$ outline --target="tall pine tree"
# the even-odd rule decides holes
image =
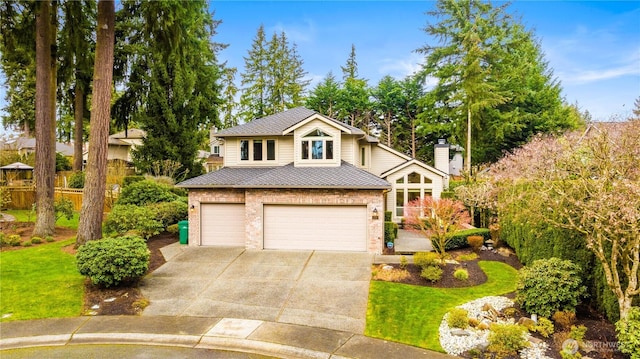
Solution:
[[[175,1],[145,2],[124,1],[120,15],[126,23],[127,36],[121,39],[118,69],[129,70],[119,77],[126,80],[123,84],[126,89],[116,103],[116,116],[125,118],[118,121],[125,124],[134,119],[146,133],[143,144],[132,152],[137,169],[147,172],[159,167],[159,173],[167,173],[165,159],[180,163],[176,176],[191,177],[202,173],[203,167],[196,157],[207,137],[209,126],[220,126],[217,107],[221,105],[219,80],[221,70],[216,58],[216,53],[222,45],[210,42],[219,21],[214,21],[205,1]]]

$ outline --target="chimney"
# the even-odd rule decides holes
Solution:
[[[448,189],[449,181],[449,144],[447,144],[445,139],[438,139],[437,143],[434,147],[434,167],[439,170],[446,174],[444,181],[444,187]]]

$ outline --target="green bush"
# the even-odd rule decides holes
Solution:
[[[0,247],[3,246],[7,245],[9,243],[6,243],[7,239],[6,238],[6,234],[2,232],[0,232]]]
[[[394,243],[396,238],[397,238],[398,226],[396,223],[392,222],[385,222],[384,227],[384,233],[385,243],[389,242]]]
[[[464,281],[468,280],[469,276],[468,270],[467,269],[459,268],[460,269],[456,269],[453,275],[454,277],[455,278],[459,280]]]
[[[85,182],[85,172],[81,171],[75,171],[70,177],[68,183],[68,187],[73,188],[84,188]]]
[[[384,218],[385,222],[389,222],[392,221],[392,212],[390,211],[385,211],[384,214]]]
[[[33,236],[31,239],[31,243],[34,244],[40,244],[44,241],[43,240],[42,238],[37,236]]]
[[[55,241],[54,237],[50,236],[46,236],[45,239],[46,242],[53,242]]]
[[[571,326],[570,334],[570,338],[575,340],[579,342],[583,341],[586,334],[587,330],[586,326],[582,325],[578,325],[580,326]]]
[[[400,256],[399,264],[400,268],[404,270],[407,267],[408,263],[408,262],[407,258],[403,255]]]
[[[119,204],[114,206],[108,216],[104,226],[105,231],[110,234],[123,235],[132,231],[144,238],[147,239],[153,235],[160,233],[164,228],[162,222],[156,219],[156,213],[151,207],[141,207],[134,205],[123,205]]]
[[[435,282],[439,281],[442,277],[443,272],[441,268],[440,267],[436,265],[437,266],[431,266],[423,267],[422,271],[421,272],[421,277],[431,282]]]
[[[77,261],[77,268],[81,274],[89,277],[93,284],[103,287],[117,286],[124,282],[131,282],[136,280],[145,275],[148,269],[150,254],[144,239],[133,236],[126,236],[115,238],[107,238],[100,240],[90,241],[79,247],[76,255]]]
[[[175,200],[179,197],[172,192],[169,186],[157,183],[151,180],[144,180],[142,181],[134,182],[123,188],[115,204],[128,204],[140,206],[162,202],[170,202]]]
[[[436,266],[441,264],[440,256],[435,252],[416,252],[413,256],[413,263],[418,266],[423,268],[431,266]]]
[[[519,350],[529,346],[529,343],[525,336],[527,330],[522,326],[515,324],[499,324],[495,323],[491,324],[488,339],[489,342],[488,351],[496,354],[496,358],[503,358],[509,356],[516,356]]]
[[[69,199],[65,197],[60,197],[55,200],[54,205],[55,219],[56,221],[63,217],[64,217],[68,220],[72,219],[74,214],[74,206],[73,202]]]
[[[55,167],[56,172],[63,171],[68,171],[72,169],[72,166],[69,159],[63,154],[59,152],[56,152],[55,157]]]
[[[180,201],[173,201],[171,202],[162,202],[148,205],[156,214],[155,219],[161,222],[165,228],[170,225],[178,223],[179,221],[187,219],[188,215],[188,204]]]
[[[446,244],[445,250],[448,251],[461,248],[465,248],[469,246],[467,241],[467,237],[472,236],[482,236],[485,240],[490,239],[490,233],[489,229],[485,228],[471,228],[473,229],[461,230],[453,233],[451,237]],[[437,244],[431,243],[435,246]]]
[[[629,355],[631,359],[640,359],[640,307],[632,307],[627,317],[619,321],[615,324],[620,347],[619,346],[620,351]]]
[[[449,328],[459,328],[464,329],[469,326],[469,322],[468,311],[464,309],[460,308],[454,308],[448,312],[447,321]]]
[[[173,234],[177,234],[179,232],[179,228],[178,224],[174,224],[167,226],[166,231]]]
[[[14,235],[9,235],[6,240],[6,243],[11,246],[20,246],[21,244],[21,239],[20,235],[16,234],[12,234]]]
[[[29,240],[24,242],[23,241],[22,246],[27,247],[31,247],[33,243]]]
[[[542,317],[540,318],[539,318],[537,323],[535,327],[534,326],[534,331],[538,333],[545,338],[549,338],[550,335],[554,333],[554,325],[552,321],[546,318]]]
[[[123,179],[122,184],[122,188],[124,188],[133,183],[138,182],[145,180],[145,177],[143,176],[125,176]]]
[[[582,284],[580,274],[581,268],[569,260],[563,260],[556,258],[549,259],[537,260],[530,266],[524,267],[519,271],[516,300],[520,303],[522,308],[529,313],[534,313],[544,317],[549,317],[557,311],[562,310],[574,311],[586,289]]]
[[[514,192],[509,194],[510,198],[518,197],[522,198],[521,202],[511,201],[512,205],[500,210],[500,239],[514,250],[520,261],[525,265],[531,264],[534,260],[554,257],[571,260],[582,268],[589,269],[581,272],[582,283],[587,286],[589,295],[586,299],[591,305],[606,315],[610,321],[615,322],[619,319],[619,310],[617,300],[607,283],[602,266],[593,253],[586,247],[586,243],[582,234],[555,226],[543,221],[537,221],[528,216],[522,216],[522,208],[529,207],[526,196],[521,196],[532,189],[528,186],[523,185],[514,187]]]

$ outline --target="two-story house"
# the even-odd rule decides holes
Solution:
[[[189,246],[243,246],[249,249],[291,249],[355,251],[382,253],[384,237],[383,228],[385,210],[392,211],[394,220],[399,221],[403,215],[405,203],[426,196],[439,197],[448,182],[449,162],[449,145],[442,142],[435,147],[436,166],[432,167],[381,144],[378,140],[358,129],[305,108],[296,108],[217,132],[218,145],[224,145],[223,168],[177,184],[189,190]]]

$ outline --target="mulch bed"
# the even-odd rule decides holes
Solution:
[[[138,287],[138,283],[124,283],[118,287],[108,288],[100,288],[92,284],[89,279],[85,279],[85,293],[83,314],[88,315],[139,315],[148,304]],[[178,235],[166,232],[152,237],[146,242],[150,251],[150,257],[149,268],[147,274],[152,272],[166,262],[160,250],[163,247],[178,241]]]
[[[503,262],[517,269],[523,268],[516,255],[505,256],[491,251],[480,251],[478,259],[457,264],[448,264],[443,267],[443,276],[441,280],[435,283],[428,281],[420,276],[421,268],[411,264],[407,265],[406,269],[411,274],[406,279],[392,281],[406,284],[442,288],[451,288],[475,286],[486,282],[487,277],[477,264],[479,260]],[[577,308],[575,326],[583,325],[588,329],[585,336],[584,340],[601,349],[586,354],[589,358],[616,359],[622,359],[626,357],[619,351],[610,349],[607,345],[616,345],[617,341],[616,337],[615,326],[606,319],[603,315],[586,305],[582,305]],[[537,338],[545,341],[550,349],[545,354],[555,359],[562,359],[560,353],[561,343],[555,343],[553,337],[547,338],[534,334]],[[469,279],[464,281],[453,278],[453,272],[460,267],[468,269]],[[461,249],[447,252],[453,259],[462,254],[472,253],[470,249]],[[518,312],[517,317],[528,316],[516,303],[514,307]],[[460,357],[469,358],[477,358],[464,352]],[[515,292],[504,295],[511,299],[515,299]],[[397,270],[401,267],[397,264],[390,264]],[[556,333],[562,330],[556,326]],[[490,358],[489,354],[484,358]]]

